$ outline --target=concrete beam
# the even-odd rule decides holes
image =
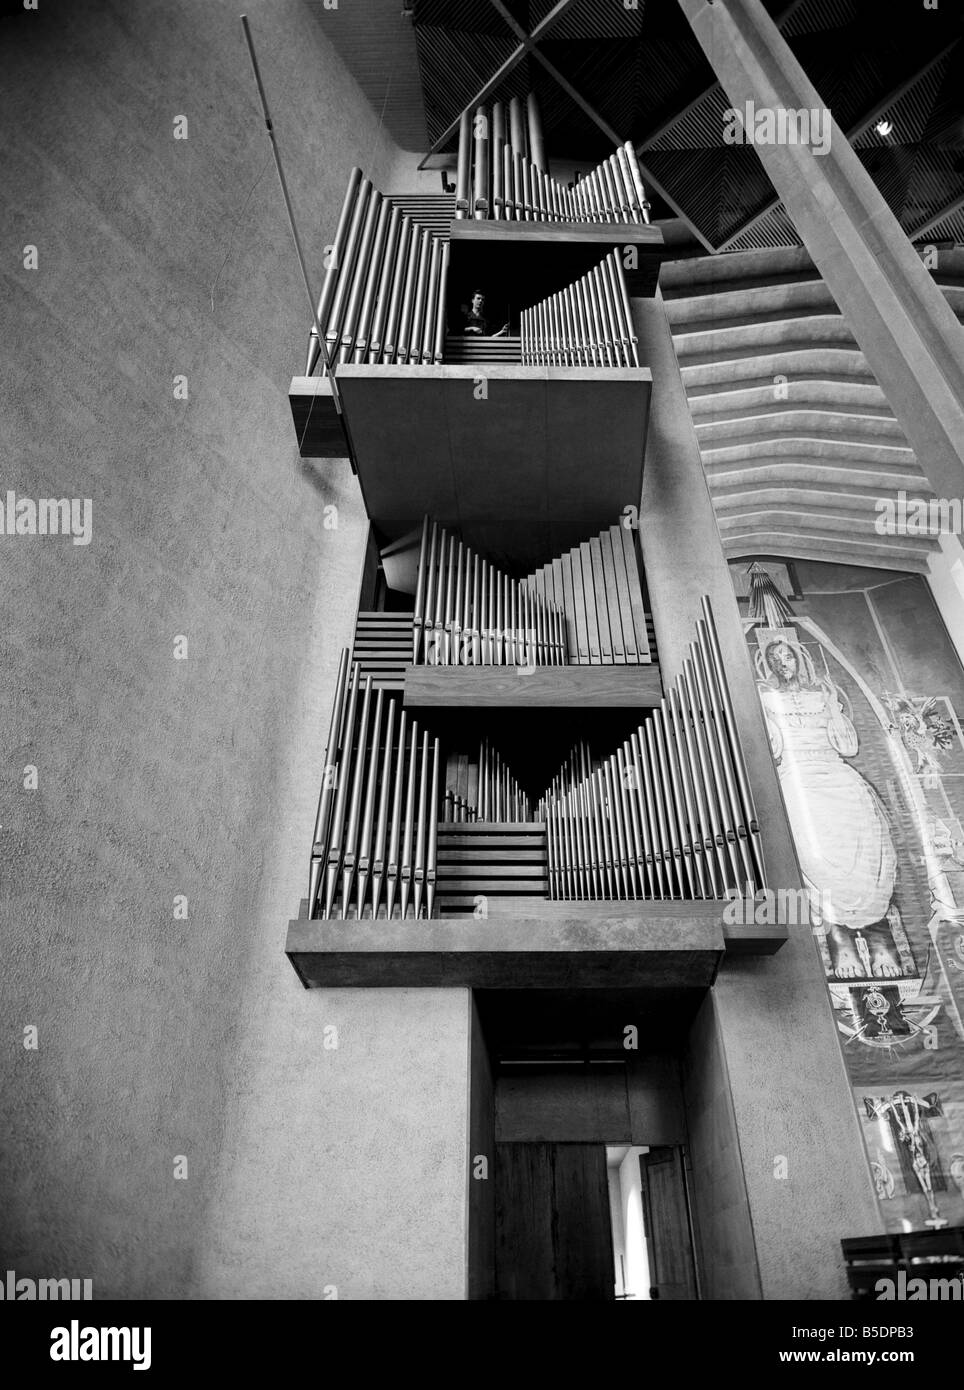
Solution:
[[[777,955],[764,960],[727,953],[714,988],[722,1066],[728,1070],[764,1298],[843,1298],[846,1292],[838,1243],[842,1232],[871,1233],[878,1219],[860,1132],[817,950],[808,928],[796,928]],[[710,594],[759,819],[770,886],[795,890],[802,882],[768,742],[751,662],[661,296],[632,302],[642,358],[652,367],[654,386],[640,513],[641,540],[661,666],[670,682],[683,661],[702,592]],[[792,1154],[793,1182],[774,1181],[774,1155]]]
[[[485,919],[469,914],[457,917],[413,920],[297,920],[290,922],[285,951],[306,987],[453,987],[515,989],[566,988],[576,979],[580,988],[625,988],[650,987],[706,988],[712,984],[725,949],[721,902],[653,902],[624,904],[490,898]],[[786,928],[768,927],[766,938],[748,944],[766,954],[776,950],[786,937]]]
[[[760,144],[754,146],[774,187],[846,319],[938,495],[950,497],[964,495],[964,331],[842,131],[830,114],[830,149],[821,157],[807,144]],[[772,110],[824,110],[825,105],[759,0],[731,0],[711,5],[704,0],[678,0],[700,44],[734,107],[742,111],[748,102]]]

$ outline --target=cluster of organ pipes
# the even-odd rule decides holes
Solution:
[[[509,577],[426,517],[423,522],[415,593],[413,631],[413,660],[415,664],[536,666],[566,664],[567,644],[563,612],[530,587]]]
[[[614,250],[579,281],[521,313],[521,361],[525,365],[639,366],[636,335],[633,328],[630,303],[624,272],[618,253]]]
[[[309,879],[308,916],[349,918],[378,917],[384,888],[385,915],[391,919],[397,906],[403,920],[411,907],[415,918],[433,915],[436,892],[440,756],[439,744],[401,709],[396,722],[397,701],[381,689],[373,693],[371,676],[367,677],[362,689],[359,664],[350,669],[347,648],[342,654],[325,759],[325,769],[317,813]]]
[[[539,568],[524,581],[548,602],[555,602],[563,611],[567,641],[567,661],[571,664],[636,664],[652,660],[634,532],[617,523]]]
[[[533,820],[528,798],[496,750],[492,749],[488,740],[482,740],[479,752],[477,819],[481,821],[501,823],[506,822],[528,822]]]
[[[649,223],[649,206],[634,148],[629,141],[571,187],[551,178],[544,150],[540,114],[534,93],[526,98],[525,117],[520,97],[513,97],[506,108],[502,102],[463,111],[460,121],[456,186],[456,218],[570,222]]]
[[[540,818],[533,815],[529,799],[497,751],[483,738],[480,743],[476,762],[468,755],[458,752],[449,754],[445,761],[445,791],[441,814],[443,823],[530,823]]]
[[[445,332],[445,296],[450,244],[402,213],[392,201],[379,193],[357,167],[352,169],[320,295],[317,318],[325,339],[322,351],[315,328],[311,329],[305,375],[312,375],[320,363],[324,371],[335,372],[341,363],[440,364]]]
[[[476,758],[451,753],[443,764],[439,742],[411,718],[394,695],[379,687],[342,653],[328,738],[309,875],[308,916],[351,918],[433,915],[437,899],[439,821],[546,825],[549,895],[556,899],[724,899],[729,891],[766,887],[760,835],[711,608],[705,598],[695,640],[674,684],[660,703],[610,757],[595,763],[585,742],[576,746],[535,808],[497,751],[483,737]]]
[[[722,899],[730,888],[742,892],[746,882],[761,890],[766,885],[758,827],[709,600],[705,599],[696,639],[668,696],[610,758],[593,767],[586,747],[575,750],[538,805],[547,827],[550,896],[557,899]]]

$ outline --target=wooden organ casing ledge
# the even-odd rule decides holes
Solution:
[[[658,664],[652,663],[634,666],[592,665],[532,666],[472,666],[408,665],[404,672],[404,704],[410,709],[503,707],[522,708],[652,708],[658,706],[663,694]]]
[[[725,925],[722,901],[563,901],[505,897],[490,899],[485,919],[470,915],[400,920],[308,920],[303,916],[289,923],[285,952],[305,987],[378,987],[563,988],[710,987],[725,954],[774,954],[788,938],[785,926]]]

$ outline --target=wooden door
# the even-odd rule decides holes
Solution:
[[[609,1301],[614,1299],[614,1270],[605,1146],[601,1144],[532,1143],[503,1143],[496,1146],[496,1299],[507,1300]]]
[[[678,1147],[655,1147],[640,1156],[643,1211],[650,1271],[651,1297],[670,1300],[695,1300],[697,1296],[691,1230],[686,1192],[682,1150]]]

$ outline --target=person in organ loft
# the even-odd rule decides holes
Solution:
[[[462,331],[464,335],[480,337],[496,337],[505,336],[508,331],[508,323],[494,333],[489,332],[488,321],[485,316],[485,295],[482,290],[478,289],[472,293],[469,305],[462,305],[463,323]]]
[[[828,676],[817,677],[809,657],[798,643],[782,636],[768,643],[758,659],[764,678],[759,684],[772,750],[811,905],[814,922],[825,926],[833,949],[833,971],[838,979],[893,978],[902,974],[887,920],[895,885],[897,858],[885,813],[875,790],[849,761],[859,751],[856,728],[843,706],[844,693]]]

